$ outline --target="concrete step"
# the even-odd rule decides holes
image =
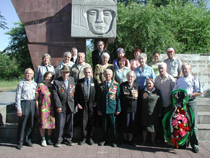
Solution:
[[[19,118],[17,116],[17,111],[12,111],[8,113],[7,112],[6,119],[6,123],[18,123]]]
[[[210,124],[198,124],[198,131],[199,137],[199,141],[210,141]]]
[[[198,112],[198,124],[210,124],[210,112]]]
[[[198,107],[198,111],[201,112],[210,112],[210,104],[208,105],[206,105],[202,104],[204,105],[199,104]]]

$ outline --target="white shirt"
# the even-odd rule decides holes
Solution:
[[[202,87],[198,78],[193,76],[190,74],[189,76],[185,77],[183,76],[178,79],[173,89],[174,90],[178,89],[182,89],[186,90],[188,94],[195,93],[193,92],[198,92],[203,93]]]

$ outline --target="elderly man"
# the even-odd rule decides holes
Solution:
[[[167,53],[168,59],[165,59],[164,61],[167,65],[167,70],[168,74],[172,75],[175,79],[179,79],[177,78],[181,77],[181,69],[182,61],[181,63],[180,59],[174,57],[175,53],[175,52],[174,48],[168,48]]]
[[[79,142],[79,145],[83,145],[87,140],[89,144],[92,145],[94,144],[93,138],[94,126],[94,107],[96,107],[96,89],[93,78],[92,77],[92,68],[90,67],[86,67],[84,70],[85,78],[78,80],[75,93],[75,101],[77,106],[78,106],[80,114],[82,114],[80,116],[82,124],[81,129],[82,141]]]
[[[105,52],[106,52],[110,54],[110,52],[104,49],[105,46],[103,41],[98,41],[97,44],[97,49],[92,52],[92,56],[93,70],[95,70],[95,66],[98,64],[102,64],[102,60],[101,57],[104,51]],[[110,61],[109,62],[110,64]]]
[[[111,144],[112,147],[116,147],[115,140],[116,133],[115,129],[115,125],[116,115],[119,115],[120,111],[121,113],[120,99],[119,97],[120,89],[118,84],[113,82],[111,79],[112,79],[113,73],[111,69],[106,69],[104,72],[104,76],[106,79],[106,81],[100,84],[99,85],[97,105],[98,105],[98,115],[102,117],[103,139],[99,144],[99,146],[103,146],[106,143],[108,136],[107,122],[109,121],[110,125],[110,135],[109,140]]]
[[[70,76],[72,76],[74,79],[76,83],[79,79],[81,79],[85,77],[84,72],[84,68],[88,67],[92,67],[89,65],[91,64],[85,63],[85,56],[84,52],[79,52],[78,55],[77,62],[78,63],[72,66]]]
[[[163,114],[164,112],[166,107],[171,104],[170,97],[170,95],[174,87],[176,81],[175,81],[174,77],[168,74],[167,71],[167,66],[165,62],[162,62],[158,64],[159,75],[156,77],[155,82],[155,87],[159,89],[161,93],[163,105]],[[159,137],[162,142],[164,142],[164,139],[162,125],[162,119],[160,119],[161,130],[160,137]]]
[[[77,55],[78,51],[77,48],[73,47],[71,50],[72,56],[71,61],[75,63],[76,65],[77,61]]]
[[[199,152],[198,141],[198,131],[197,127],[198,113],[198,108],[197,104],[196,97],[201,95],[203,92],[202,87],[200,83],[199,79],[191,74],[191,67],[189,64],[185,63],[186,64],[183,64],[181,68],[182,70],[183,76],[178,79],[175,85],[173,90],[178,89],[182,89],[186,90],[189,96],[189,100],[188,105],[192,110],[194,114],[194,126],[193,133],[190,139],[190,142],[193,149],[193,152],[197,153]]]
[[[35,109],[35,95],[37,83],[32,80],[33,75],[34,77],[34,72],[31,68],[27,68],[24,73],[25,77],[25,79],[18,84],[16,92],[16,101],[15,106],[17,110],[17,115],[19,118],[18,128],[17,141],[17,149],[21,150],[23,143],[24,139],[27,146],[33,146],[31,142],[31,134],[34,123]]]
[[[68,51],[63,54],[63,59],[64,57],[63,61],[62,61],[57,65],[56,69],[55,78],[57,78],[61,76],[61,70],[65,65],[70,67],[68,68],[70,69],[74,64],[74,62],[70,61],[70,60],[72,56],[71,52]]]
[[[66,144],[70,146],[75,145],[72,141],[73,135],[73,126],[74,106],[74,101],[75,83],[73,77],[69,77],[70,73],[70,71],[69,67],[65,65],[61,70],[61,74],[62,76],[55,80],[54,81],[53,95],[55,107],[55,112],[56,128],[55,132],[57,133],[55,134],[56,140],[55,147],[60,147],[62,141]]]

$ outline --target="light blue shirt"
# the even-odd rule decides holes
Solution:
[[[123,82],[127,81],[126,75],[130,70],[130,68],[126,67],[124,67],[124,71],[122,72],[119,68],[116,70],[116,74],[115,78],[116,82],[118,82],[120,84]]]
[[[53,66],[52,65],[48,65],[46,66],[42,64],[38,66],[35,74],[35,79],[34,79],[37,84],[45,82],[44,81],[44,74],[48,71],[53,72],[55,75],[55,71]]]
[[[155,76],[154,70],[149,66],[146,64],[143,69],[143,71],[140,66],[138,67],[134,70],[136,74],[136,81],[140,86],[141,89],[145,87],[146,87],[146,79],[152,78],[154,81],[156,77]]]
[[[172,89],[174,90],[178,89],[182,89],[186,90],[188,94],[195,93],[193,92],[198,92],[203,93],[202,87],[198,78],[193,76],[190,74],[189,76],[185,77],[183,76],[179,78],[175,84],[174,88]]]

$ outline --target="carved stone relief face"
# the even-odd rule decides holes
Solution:
[[[113,19],[115,13],[111,10],[108,8],[102,8],[96,7],[98,8],[93,8],[87,11],[87,16],[88,24],[90,31],[94,34],[102,35],[107,33],[109,32],[111,27],[112,27],[112,23]]]
[[[116,19],[117,5],[117,1],[115,0],[72,0],[72,29],[72,37],[86,37],[107,38],[115,38],[116,36]]]

